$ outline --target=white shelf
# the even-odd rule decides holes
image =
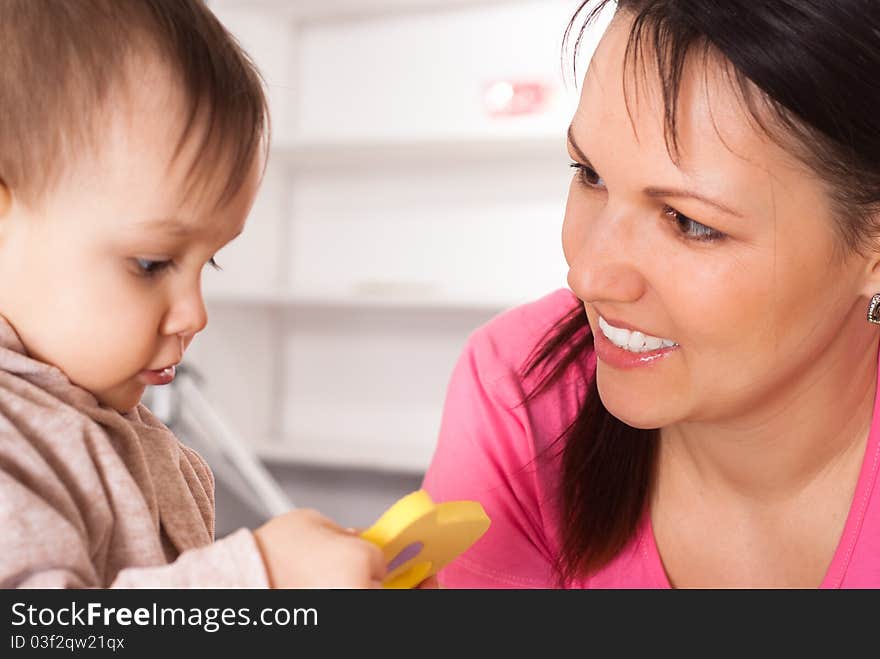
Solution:
[[[253,447],[256,453],[261,459],[270,464],[312,465],[348,469],[360,469],[398,473],[423,474],[427,468],[433,453],[433,441],[422,444],[375,440],[366,445],[362,439],[348,439],[336,437],[325,437],[311,440],[295,437],[269,438],[256,442]],[[364,452],[368,445],[370,453]]]
[[[272,12],[289,19],[300,20],[324,20],[376,15],[394,11],[421,11],[459,9],[465,7],[490,6],[494,4],[509,4],[510,0],[209,0],[210,6],[215,9],[242,8]]]
[[[273,144],[270,160],[277,161],[297,167],[323,167],[354,164],[360,161],[377,161],[398,162],[422,159],[429,161],[440,159],[471,160],[510,158],[535,158],[564,160],[567,156],[564,133],[556,135],[541,135],[512,133],[495,137],[479,137],[456,136],[419,139],[397,139],[366,141],[305,141]]]
[[[385,309],[425,310],[498,311],[519,305],[527,300],[515,300],[464,298],[448,296],[418,295],[333,295],[321,296],[315,295],[279,294],[268,292],[254,293],[232,292],[205,293],[205,301],[210,305],[261,306],[265,307],[316,308]]]
[[[204,299],[219,321],[201,340],[198,363],[219,403],[265,462],[422,475],[429,465],[441,422],[443,394],[450,372],[469,333],[501,311],[542,296],[566,281],[558,237],[568,179],[565,131],[577,101],[558,82],[561,33],[574,6],[558,0],[208,0],[259,65],[267,82],[274,125],[267,178],[246,237],[219,256],[228,272],[205,280]],[[548,85],[541,112],[507,117],[489,116],[485,102],[486,85],[505,79]]]

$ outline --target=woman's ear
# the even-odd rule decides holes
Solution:
[[[873,249],[868,258],[866,264],[865,276],[862,294],[870,299],[876,294],[880,293],[880,242],[875,242]]]

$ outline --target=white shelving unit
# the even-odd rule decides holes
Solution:
[[[426,157],[448,161],[490,161],[500,159],[521,157],[525,154],[541,158],[554,158],[565,157],[565,137],[555,133],[548,135],[527,135],[519,137],[449,136],[445,138],[413,139],[330,141],[302,141],[298,143],[276,146],[272,151],[271,158],[285,166],[297,169],[334,166],[349,159],[380,163],[409,162]]]
[[[409,310],[415,312],[426,310],[468,311],[479,312],[496,312],[516,305],[517,301],[479,297],[469,298],[461,296],[419,295],[414,293],[396,292],[392,294],[385,294],[378,291],[364,295],[349,295],[321,296],[305,293],[300,294],[268,293],[243,294],[239,293],[213,293],[207,300],[212,306],[259,307],[266,307],[278,309],[321,309],[330,308],[382,310]]]
[[[471,8],[478,6],[505,5],[514,4],[518,0],[208,0],[210,5],[217,11],[237,9],[267,13],[279,19],[302,21],[315,20],[334,20],[358,18],[404,11],[408,12]]]
[[[569,177],[564,135],[576,100],[562,79],[561,37],[576,0],[313,0],[213,0],[212,7],[254,58],[267,80],[273,116],[273,142],[265,182],[243,237],[217,256],[225,272],[206,272],[204,288],[211,324],[190,348],[190,363],[205,376],[207,392],[241,433],[267,461],[414,473],[422,473],[433,453],[448,377],[469,333],[497,313],[566,285],[560,234]],[[500,80],[535,82],[545,87],[545,104],[533,113],[499,118],[485,112],[485,87]]]

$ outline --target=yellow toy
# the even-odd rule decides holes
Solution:
[[[419,490],[402,498],[393,505],[368,529],[360,534],[363,538],[375,544],[383,550],[388,572],[382,587],[398,589],[412,588],[436,573],[470,546],[483,535],[490,525],[490,521],[481,505],[474,501],[457,501],[435,504],[426,490]]]

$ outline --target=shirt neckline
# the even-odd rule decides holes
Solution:
[[[875,483],[880,462],[880,351],[878,351],[878,381],[872,416],[872,420],[858,479],[844,528],[828,568],[818,589],[833,589],[840,588],[849,565],[855,546],[863,525],[868,504]],[[665,571],[656,542],[649,507],[647,507],[642,524],[642,532],[641,553],[648,566],[651,577],[657,587],[671,589],[671,585]]]

